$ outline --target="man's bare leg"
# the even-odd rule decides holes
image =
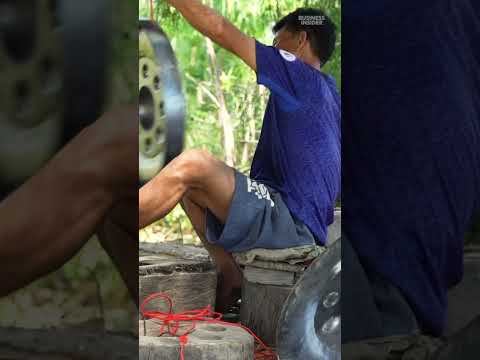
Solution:
[[[97,233],[100,244],[110,257],[112,261],[115,265],[128,289],[133,301],[138,307],[139,303],[138,276],[138,235],[134,236],[128,232],[123,228],[109,219],[107,219]]]
[[[180,202],[187,192],[190,199],[203,208],[208,208],[220,221],[225,222],[229,211],[235,187],[234,170],[205,151],[201,150],[190,150],[181,154],[171,162],[153,179],[141,188],[139,194],[139,225],[140,229],[164,217]]]
[[[225,223],[228,215],[235,188],[235,178],[233,169],[215,158],[207,152],[200,150],[191,150],[183,153],[166,166],[160,173],[140,190],[139,199],[139,227],[142,228],[168,214],[179,202],[183,200],[183,205],[196,231],[215,262],[221,275],[220,280],[220,308],[224,308],[231,304],[221,304],[222,300],[231,296],[232,289],[240,287],[241,283],[241,274],[231,255],[221,248],[207,242],[205,238],[205,209],[209,209],[221,222]]]
[[[196,204],[189,198],[187,193],[184,197],[181,202],[182,207],[189,218],[195,231],[201,240],[203,244],[216,264],[219,274],[216,302],[216,310],[220,312],[225,312],[232,306],[237,299],[234,294],[236,290],[241,288],[242,280],[242,274],[231,254],[220,247],[207,241],[205,236],[206,228],[206,209]]]

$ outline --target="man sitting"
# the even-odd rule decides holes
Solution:
[[[321,68],[329,59],[335,47],[335,26],[322,11],[315,9],[299,9],[279,21],[274,28],[275,36],[274,47],[264,45],[243,33],[213,10],[196,0],[168,0],[186,19],[195,28],[221,46],[241,58],[257,75],[257,82],[269,88],[271,94],[265,114],[262,131],[251,168],[250,177],[245,176],[203,150],[190,150],[183,153],[166,166],[154,179],[141,188],[139,196],[139,227],[142,228],[165,216],[180,202],[195,230],[216,263],[220,274],[220,288],[217,304],[219,311],[225,310],[231,303],[233,291],[241,286],[241,274],[230,253],[257,248],[277,249],[325,243],[327,227],[333,220],[333,208],[340,186],[340,100],[333,78],[321,72]],[[319,20],[315,22],[302,22],[305,16]]]

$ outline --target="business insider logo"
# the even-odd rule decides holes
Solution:
[[[325,23],[326,17],[324,16],[320,16],[316,15],[314,16],[308,15],[310,16],[299,16],[298,18],[300,21],[301,25],[322,25]]]

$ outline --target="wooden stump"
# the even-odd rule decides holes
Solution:
[[[217,280],[217,276],[214,265],[208,257],[198,256],[193,249],[188,250],[194,254],[192,256],[188,256],[183,248],[180,249],[182,256],[175,256],[171,246],[166,245],[167,254],[162,253],[162,245],[158,244],[154,249],[150,246],[147,250],[140,248],[141,252],[139,264],[139,288],[140,304],[148,296],[157,292],[162,292],[167,294],[172,298],[174,305],[173,312],[180,312],[201,308],[211,304],[212,308],[215,304]],[[147,309],[162,311],[168,311],[167,304],[163,301],[155,299]]]
[[[244,279],[242,287],[242,302],[240,315],[241,323],[249,328],[265,342],[271,346],[275,346],[276,329],[279,317],[286,299],[293,288],[295,281],[295,274],[290,272],[262,269],[258,269],[246,266],[244,273]]]
[[[188,341],[185,347],[185,359],[192,360],[253,360],[254,354],[254,341],[252,336],[247,332],[241,328],[219,324],[213,324],[198,322],[195,330],[188,335]],[[139,360],[178,360],[180,357],[180,345],[179,338],[166,335],[159,337],[160,326],[153,321],[139,322],[139,330],[141,335],[139,339]],[[189,328],[191,324],[185,322],[179,332],[181,333]],[[145,329],[146,336],[143,335]]]
[[[277,324],[286,299],[294,287],[297,281],[300,277],[305,266],[294,266],[286,262],[279,264],[272,262],[266,265],[265,261],[259,261],[255,266],[245,265],[243,282],[242,287],[242,301],[240,313],[240,322],[251,329],[264,341],[271,346],[275,347]],[[336,209],[334,213],[334,222],[329,226],[328,231],[327,247],[331,246],[341,237],[341,209]],[[263,266],[259,264],[263,262]]]

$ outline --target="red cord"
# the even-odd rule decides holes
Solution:
[[[143,319],[154,319],[159,320],[162,324],[159,332],[159,336],[163,336],[167,333],[172,336],[179,337],[180,345],[180,360],[185,360],[184,355],[185,347],[188,342],[188,335],[196,330],[196,323],[199,321],[210,323],[219,324],[225,326],[238,327],[243,329],[253,336],[257,345],[255,352],[255,360],[277,360],[278,358],[274,351],[269,347],[257,336],[248,328],[240,324],[226,322],[222,320],[222,314],[217,312],[212,311],[211,306],[196,310],[192,310],[179,313],[173,313],[173,302],[167,293],[155,293],[146,297],[140,306],[140,311],[142,315]],[[145,309],[146,305],[156,298],[164,299],[168,304],[168,312],[163,312]],[[181,334],[178,333],[182,322],[191,322],[191,326]]]

